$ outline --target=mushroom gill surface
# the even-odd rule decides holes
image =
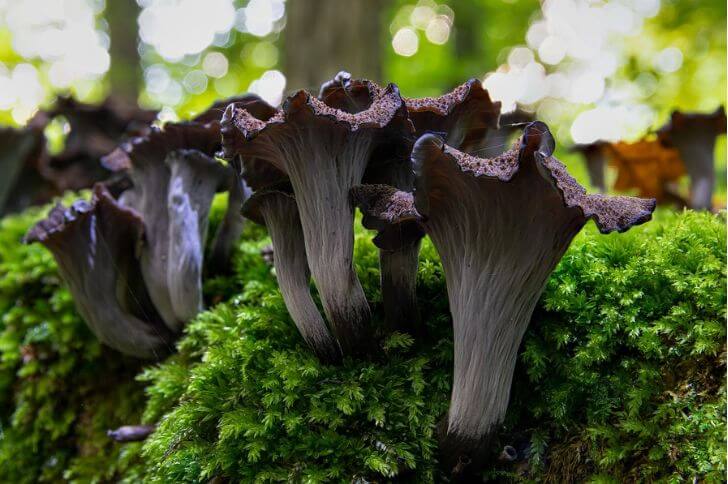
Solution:
[[[353,266],[353,208],[349,198],[349,190],[360,183],[375,150],[382,145],[394,142],[412,131],[404,103],[395,85],[382,88],[368,81],[361,81],[368,92],[369,100],[366,109],[353,112],[335,108],[302,90],[288,98],[279,112],[266,121],[258,120],[246,110],[234,104],[228,107],[223,118],[223,148],[228,159],[239,156],[269,163],[289,177],[298,206],[308,263],[333,331],[345,354],[363,351],[367,338],[370,309]]]
[[[289,184],[285,182],[257,192],[242,206],[245,216],[257,223],[266,226],[272,241],[275,272],[284,301],[293,321],[306,342],[321,360],[327,362],[335,362],[341,359],[341,351],[337,342],[331,334],[313,299],[310,290],[310,273],[307,261],[303,235],[296,202]]]
[[[119,196],[120,203],[138,211],[144,220],[145,238],[141,254],[142,274],[154,304],[171,330],[176,332],[202,309],[201,277],[210,206],[216,192],[230,183],[231,169],[212,157],[220,146],[218,126],[212,124],[204,125],[197,123],[169,123],[162,129],[154,128],[148,135],[131,140],[106,158],[107,165],[126,170],[133,186]]]
[[[697,210],[712,210],[712,198],[715,185],[715,147],[716,137],[726,133],[726,116],[724,108],[720,107],[714,113],[684,113],[677,111],[672,113],[670,122],[662,128],[658,134],[661,141],[668,146],[674,146],[678,151],[687,172],[690,177],[690,207]]]
[[[460,456],[477,452],[505,415],[518,348],[547,279],[575,236],[591,217],[601,232],[624,231],[634,225],[648,221],[655,206],[654,200],[588,194],[567,172],[563,164],[551,156],[555,143],[545,123],[533,122],[526,127],[519,147],[492,159],[476,158],[449,147],[435,135],[425,135],[416,142],[412,156],[416,177],[413,205],[408,206],[404,198],[384,197],[379,212],[387,213],[390,220],[417,220],[431,238],[442,259],[454,329],[454,379],[446,436],[442,445],[446,454]]]
[[[67,208],[60,205],[55,206],[46,217],[30,229],[25,239],[28,243],[39,242],[49,249],[57,262],[61,277],[68,285],[78,311],[94,334],[105,344],[127,355],[147,359],[157,359],[169,352],[174,336],[158,315],[144,286],[137,256],[144,230],[141,218],[135,211],[119,205],[102,186],[96,185],[91,202],[79,200]]]

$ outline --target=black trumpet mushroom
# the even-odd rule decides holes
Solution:
[[[429,133],[441,135],[448,145],[469,153],[479,148],[488,133],[498,129],[501,103],[492,101],[487,90],[482,87],[482,83],[476,79],[472,79],[439,97],[411,98],[405,98],[408,113],[415,127],[417,136]]]
[[[519,108],[510,112],[501,114],[500,116],[498,129],[488,131],[487,135],[477,149],[468,151],[471,154],[477,152],[478,156],[486,158],[493,158],[511,149],[512,139],[516,134],[521,132],[524,126],[528,123],[534,121],[534,114]]]
[[[282,182],[276,185],[257,191],[244,204],[243,213],[247,218],[266,227],[271,238],[273,246],[273,258],[277,281],[287,308],[296,326],[306,342],[320,359],[326,362],[335,362],[341,359],[341,351],[338,343],[331,334],[313,299],[310,290],[310,273],[306,257],[303,235],[296,202],[289,183]]]
[[[45,218],[32,227],[26,236],[26,243],[39,242],[49,249],[57,262],[60,275],[68,285],[78,311],[94,334],[105,344],[127,355],[147,359],[157,359],[169,352],[174,336],[156,311],[146,290],[137,257],[144,234],[144,225],[138,213],[117,203],[103,186],[96,185],[90,202],[79,200],[67,208],[57,204]]]
[[[132,187],[120,194],[119,201],[123,206],[131,207],[141,214],[146,231],[141,253],[142,274],[152,300],[168,327],[175,333],[202,309],[202,286],[203,258],[207,232],[209,211],[215,193],[230,186],[233,173],[231,168],[214,159],[214,154],[220,147],[219,124],[184,123],[168,123],[161,129],[154,127],[147,135],[130,140],[105,158],[104,163],[115,170],[123,170],[131,179]]]
[[[572,147],[571,151],[580,153],[584,158],[589,178],[592,186],[602,193],[606,192],[605,170],[607,162],[607,157],[605,151],[605,143],[601,141],[585,144],[577,144]]]
[[[18,212],[29,206],[46,203],[60,193],[44,175],[48,156],[45,147],[45,138],[42,130],[43,126],[31,125],[22,128],[0,127],[0,187],[0,216],[9,213]]]
[[[677,111],[672,113],[670,122],[658,132],[659,139],[665,145],[675,147],[678,151],[690,178],[690,207],[697,210],[703,209],[712,210],[712,199],[715,183],[715,163],[714,154],[716,137],[726,133],[726,113],[722,106],[712,113],[685,113]]]
[[[534,122],[527,125],[518,147],[492,159],[474,157],[449,147],[436,135],[423,135],[416,143],[411,155],[416,175],[414,198],[409,199],[400,191],[378,189],[382,199],[373,198],[369,203],[392,224],[419,223],[432,240],[442,258],[454,328],[454,380],[446,431],[442,435],[441,449],[448,463],[474,462],[505,415],[518,348],[547,279],[575,236],[589,219],[593,219],[602,233],[621,232],[649,220],[655,206],[654,200],[588,194],[567,172],[563,164],[552,156],[555,144],[546,124]]]
[[[416,282],[420,241],[424,233],[413,223],[390,228],[385,220],[376,211],[376,207],[367,203],[372,194],[369,189],[360,190],[356,189],[352,194],[354,202],[359,205],[365,215],[363,221],[365,228],[377,230],[379,235],[374,238],[374,242],[380,250],[380,271],[382,298],[386,319],[390,328],[405,329],[412,332],[420,331],[419,314],[416,293]],[[417,135],[428,133],[438,133],[447,139],[449,145],[468,151],[477,148],[490,130],[498,129],[500,103],[491,101],[488,93],[477,79],[472,79],[439,97],[405,98],[408,114],[413,123]],[[391,150],[390,160],[386,163],[373,163],[364,176],[364,184],[384,184],[393,186],[402,192],[412,192],[414,185],[414,174],[411,163],[408,158],[410,146],[408,145],[407,155],[400,157],[401,151]]]
[[[396,142],[413,131],[403,101],[396,86],[391,84],[383,89],[370,81],[351,81],[350,89],[358,93],[355,99],[367,101],[339,109],[328,104],[331,98],[319,99],[302,90],[287,99],[281,110],[265,121],[258,119],[242,106],[234,104],[228,106],[222,121],[223,144],[226,158],[232,159],[239,155],[242,160],[249,159],[268,163],[289,178],[297,202],[308,263],[332,330],[345,354],[361,352],[366,347],[370,309],[353,266],[353,209],[349,196],[350,189],[360,183],[376,149]]]

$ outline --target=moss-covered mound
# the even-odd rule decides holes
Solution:
[[[420,482],[439,480],[435,428],[447,409],[451,375],[452,343],[444,280],[436,253],[427,242],[422,250],[418,289],[427,335],[416,340],[405,334],[380,334],[380,352],[367,361],[348,360],[340,367],[323,366],[312,357],[288,317],[272,271],[258,253],[267,242],[264,232],[249,226],[229,276],[206,280],[208,310],[191,323],[179,344],[179,352],[159,364],[145,367],[99,346],[79,318],[56,273],[51,256],[40,246],[21,246],[20,239],[39,211],[0,221],[0,478],[2,482],[143,480],[165,482],[201,482],[217,476],[235,481],[387,481],[397,476]],[[653,222],[621,235],[599,236],[592,226],[578,237],[551,278],[521,349],[509,414],[494,450],[507,443],[520,451],[519,461],[490,465],[485,477],[562,482],[568,480],[721,480],[725,472],[725,217],[687,212],[679,215],[663,212]],[[381,319],[376,249],[369,242],[370,234],[358,230],[356,264],[377,319]],[[104,435],[107,428],[142,422],[159,424],[158,430],[143,444],[114,444]]]

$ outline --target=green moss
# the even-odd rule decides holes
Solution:
[[[0,445],[0,477],[5,480],[57,479],[198,482],[218,475],[245,482],[254,480],[347,481],[357,478],[382,481],[399,474],[421,483],[439,479],[434,432],[448,405],[453,346],[442,270],[432,244],[424,243],[417,290],[428,330],[425,338],[416,341],[404,334],[378,335],[381,350],[366,361],[348,360],[340,367],[321,365],[307,350],[287,314],[273,274],[258,252],[268,242],[261,228],[248,227],[229,274],[205,281],[205,296],[211,308],[189,324],[176,355],[143,369],[99,346],[73,310],[72,302],[56,276],[52,259],[41,246],[19,246],[19,239],[38,212],[0,222],[0,311],[3,315],[0,337],[0,419],[4,432]],[[622,235],[600,236],[591,226],[578,237],[551,278],[521,350],[509,414],[500,435],[500,443],[525,442],[532,454],[527,466],[489,471],[491,477],[538,480],[591,479],[677,480],[697,476],[711,482],[724,475],[725,408],[725,219],[721,215],[660,213],[657,220]],[[359,230],[354,260],[378,322],[382,320],[376,251],[369,241],[371,235]],[[145,444],[112,445],[103,434],[106,428],[141,421],[160,425]],[[214,219],[219,218],[221,204],[217,202]]]

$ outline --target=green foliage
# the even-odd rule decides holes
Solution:
[[[143,369],[99,346],[78,317],[55,272],[52,259],[41,246],[20,246],[19,238],[38,212],[3,220],[0,231],[0,311],[3,315],[0,337],[0,417],[4,431],[0,444],[0,477],[2,481],[111,480],[162,482],[200,482],[219,475],[237,481],[386,481],[397,475],[420,483],[441,479],[437,465],[435,428],[447,409],[451,376],[452,340],[442,269],[432,244],[424,242],[417,289],[428,334],[419,340],[403,333],[377,334],[378,351],[368,360],[346,360],[342,366],[321,365],[308,351],[285,310],[272,270],[258,253],[269,241],[261,228],[249,226],[228,275],[206,280],[205,293],[210,308],[189,324],[174,356]],[[659,213],[656,221],[621,235],[600,236],[591,225],[576,240],[551,278],[522,347],[508,416],[499,437],[501,444],[525,440],[530,450],[527,480],[680,480],[694,477],[711,482],[724,475],[725,409],[725,220],[722,215]],[[368,234],[358,228],[354,260],[378,322],[382,319],[378,284],[377,254]],[[106,428],[142,421],[160,426],[144,444],[111,444],[103,435]],[[493,479],[523,479],[523,469],[499,468],[488,471]],[[213,221],[214,226],[225,203],[216,200]]]
[[[144,404],[142,386],[132,378],[139,369],[139,364],[101,346],[76,313],[70,296],[58,277],[52,255],[39,245],[24,246],[19,242],[30,224],[40,216],[40,211],[34,210],[24,215],[0,220],[0,331],[0,474],[2,482],[56,482],[62,479],[85,482],[112,478],[120,468],[115,461],[119,450],[105,435],[107,428],[137,420]]]
[[[515,381],[511,419],[515,428],[523,428],[529,420],[542,436],[547,432],[552,443],[550,473],[563,476],[574,463],[575,445],[589,449],[579,457],[582,471],[633,481],[667,480],[675,483],[701,475],[709,481],[721,481],[725,474],[725,378],[726,236],[723,216],[689,212],[681,215],[661,211],[658,221],[626,234],[603,237],[590,230],[575,242],[549,281],[540,308],[522,346],[520,383]]]

